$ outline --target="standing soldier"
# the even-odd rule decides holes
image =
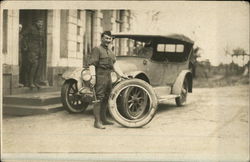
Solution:
[[[38,18],[34,20],[34,24],[27,29],[24,33],[23,35],[24,39],[25,42],[26,40],[27,50],[27,59],[29,70],[28,79],[30,88],[36,88],[34,87],[40,88],[40,84],[36,83],[38,74],[37,74],[39,66],[39,62],[42,58],[44,54],[44,38],[42,33],[43,27],[43,20]]]
[[[111,90],[112,86],[111,77],[111,71],[115,71],[116,73],[122,77],[128,78],[121,71],[117,66],[113,66],[116,60],[114,53],[108,48],[112,40],[111,32],[110,31],[106,31],[101,34],[101,45],[93,49],[92,52],[90,56],[89,63],[90,72],[92,76],[92,78],[91,82],[92,86],[95,86],[96,95],[97,99],[101,102],[95,103],[93,110],[94,115],[95,119],[94,126],[95,128],[104,129],[106,128],[102,125],[112,125],[113,123],[107,119],[107,118],[108,100]]]
[[[19,59],[20,75],[20,83],[21,83],[20,85],[22,88],[23,84],[26,88],[28,85],[28,75],[27,70],[28,72],[27,61],[27,47],[26,42],[23,38],[23,29],[22,31],[23,27],[22,24],[19,24]]]

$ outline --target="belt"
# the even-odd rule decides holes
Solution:
[[[109,75],[111,73],[111,69],[106,69],[98,67],[97,66],[96,72],[98,76],[98,74],[101,75]]]

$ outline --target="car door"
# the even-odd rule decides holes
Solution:
[[[164,63],[159,61],[155,61],[151,59],[146,59],[144,60],[146,68],[146,72],[149,78],[150,82],[151,85],[154,86],[158,86],[162,85],[164,72],[165,71],[164,67],[165,69],[165,65]]]
[[[164,81],[163,82],[164,85],[171,85],[173,84],[180,73],[181,71],[188,68],[188,62],[184,60],[185,55],[184,50],[184,45],[180,44],[165,44],[165,50],[167,59],[165,60],[164,69],[164,73],[163,77]]]

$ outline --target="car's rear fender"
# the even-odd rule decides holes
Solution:
[[[148,83],[150,84],[149,78],[147,76],[143,71],[134,71],[132,72],[127,72],[127,75],[132,77],[135,78],[143,80]]]
[[[181,93],[183,83],[186,78],[188,82],[188,92],[192,92],[192,74],[190,70],[183,70],[178,76],[174,84],[173,85],[172,90],[172,94],[177,94],[177,95]]]

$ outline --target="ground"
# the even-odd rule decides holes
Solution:
[[[189,94],[187,105],[182,107],[176,107],[172,101],[167,104],[159,105],[157,113],[153,120],[149,124],[142,128],[131,129],[122,127],[118,124],[111,126],[107,126],[106,130],[101,130],[93,128],[93,120],[92,109],[88,108],[84,114],[69,114],[65,111],[50,114],[24,117],[18,117],[4,116],[2,133],[3,141],[3,158],[12,159],[32,159],[36,158],[43,159],[49,158],[56,159],[54,158],[73,160],[79,159],[88,161],[93,160],[107,160],[116,159],[126,161],[188,161],[230,161],[247,161],[249,158],[249,120],[248,116],[249,110],[249,86],[234,86],[232,87],[210,88],[195,88],[192,94]]]

